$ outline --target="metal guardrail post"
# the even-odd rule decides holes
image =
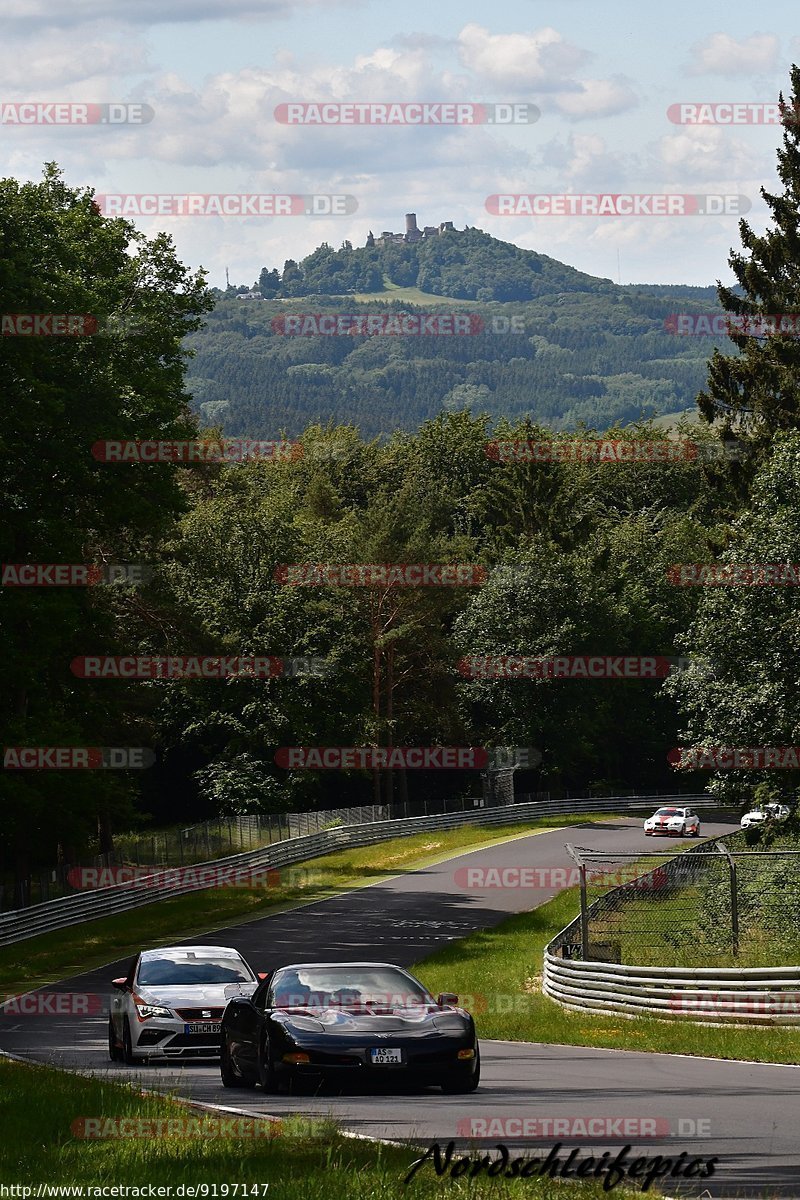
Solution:
[[[719,842],[715,842],[716,849],[726,858],[729,869],[731,908],[731,921],[732,951],[734,956],[738,956],[739,948],[738,892],[738,877],[736,864],[734,859],[726,847]]]
[[[586,874],[586,864],[572,844],[567,843],[564,847],[579,867],[580,875],[580,915],[581,937],[581,960],[586,961],[589,957],[589,937],[588,904]]]

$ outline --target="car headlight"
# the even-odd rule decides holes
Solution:
[[[173,1015],[170,1009],[164,1006],[147,1004],[136,1002],[135,1006],[139,1019],[143,1020],[154,1017],[172,1017]]]

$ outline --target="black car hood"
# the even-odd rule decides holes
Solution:
[[[468,1014],[462,1010],[454,1009],[443,1010],[438,1008],[397,1008],[390,1011],[380,1009],[373,1011],[350,1011],[339,1008],[309,1010],[309,1009],[272,1010],[272,1019],[296,1030],[313,1034],[330,1034],[336,1036],[349,1033],[388,1033],[463,1032],[469,1024]]]

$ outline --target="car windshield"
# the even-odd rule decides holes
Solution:
[[[681,816],[683,815],[683,810],[672,808],[662,808],[656,811],[655,816],[666,816],[670,817]]]
[[[254,977],[242,961],[228,957],[214,958],[210,957],[167,956],[145,959],[139,964],[138,983],[142,986],[183,986],[240,983],[253,983]]]
[[[415,1007],[435,1004],[434,999],[417,980],[396,969],[384,967],[364,967],[350,966],[312,967],[290,968],[278,972],[271,986],[268,1006],[282,1008],[299,1007],[317,1009],[337,1008],[352,1011],[390,1011],[396,1008]]]

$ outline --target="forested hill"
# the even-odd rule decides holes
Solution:
[[[466,407],[514,418],[526,415],[559,430],[584,422],[597,428],[693,408],[714,342],[706,337],[683,337],[671,332],[667,318],[676,313],[719,311],[714,287],[622,286],[590,276],[547,256],[502,242],[476,229],[448,232],[421,242],[336,250],[324,244],[299,263],[287,259],[282,272],[264,267],[254,288],[262,298],[239,299],[234,289],[222,294],[204,329],[188,339],[195,356],[190,365],[188,383],[202,422],[221,425],[229,436],[273,437],[278,431],[295,436],[310,422],[334,420],[358,425],[366,436],[414,428],[443,410]],[[292,336],[286,317],[309,314],[364,316],[418,313],[472,314],[474,331],[468,336],[317,335]]]
[[[315,294],[382,293],[386,280],[399,287],[416,287],[425,293],[465,300],[490,301],[526,301],[564,292],[608,293],[615,288],[611,281],[590,276],[549,257],[494,238],[479,229],[469,227],[464,231],[453,230],[413,243],[392,243],[354,249],[348,241],[337,251],[325,243],[299,263],[287,259],[282,272],[263,268],[257,286],[265,297],[295,298]]]

